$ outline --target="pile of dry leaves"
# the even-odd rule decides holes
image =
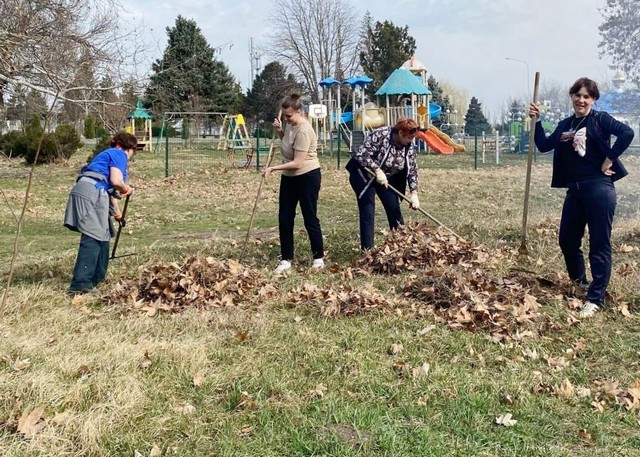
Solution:
[[[220,260],[213,258],[190,257],[182,263],[160,264],[145,267],[138,280],[122,280],[107,297],[108,305],[123,305],[145,312],[152,317],[158,311],[178,312],[188,307],[225,307],[256,304],[259,300],[274,297],[278,289],[265,281],[259,271],[246,267],[234,260]]]
[[[327,288],[321,288],[311,283],[304,283],[302,287],[290,291],[287,296],[287,304],[291,306],[319,306],[322,315],[336,317],[363,314],[373,311],[383,313],[393,311],[401,304],[399,300],[393,296],[389,298],[371,288],[357,288],[349,286],[331,286]]]
[[[556,288],[553,282],[520,273],[512,273],[503,277],[479,268],[450,268],[431,269],[420,275],[412,275],[405,280],[403,287],[403,296],[407,299],[418,302],[433,309],[436,314],[452,328],[462,328],[471,330],[482,329],[488,330],[495,341],[522,337],[523,329],[531,327],[545,317],[539,312],[541,305],[538,300],[549,301],[555,296]]]
[[[454,265],[473,259],[477,254],[478,249],[474,249],[470,244],[462,241],[442,228],[434,229],[424,222],[402,226],[388,233],[384,243],[368,251],[363,258],[356,263],[358,267],[379,274],[396,274],[439,265]]]
[[[410,272],[396,287],[399,293],[394,292],[392,287],[382,293],[370,285],[357,287],[333,285],[323,288],[307,284],[288,293],[287,303],[294,306],[307,305],[319,307],[323,316],[347,316],[371,312],[384,313],[399,312],[418,315],[435,314],[438,319],[452,328],[489,331],[493,340],[518,339],[533,332],[528,330],[548,324],[548,317],[540,312],[541,302],[549,302],[562,293],[560,284],[528,273],[518,272],[503,275],[497,274],[492,262],[504,262],[506,255],[500,252],[491,253],[484,249],[473,247],[440,229],[435,229],[424,223],[418,223],[390,232],[384,242],[356,263],[358,270],[351,270],[359,275],[369,272],[388,275]]]

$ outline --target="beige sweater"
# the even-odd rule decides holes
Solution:
[[[282,170],[282,174],[286,176],[298,176],[321,167],[317,155],[317,138],[312,126],[309,122],[303,122],[297,126],[285,125],[284,135],[281,144],[281,151],[283,159],[283,163],[291,162],[294,158],[294,150],[306,151],[306,156],[305,161],[301,168],[294,170]]]

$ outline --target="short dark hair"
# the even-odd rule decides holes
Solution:
[[[121,131],[116,134],[110,141],[111,147],[118,147],[118,146],[124,150],[133,149],[135,150],[137,147],[137,138],[133,135],[127,132]]]
[[[600,96],[600,93],[596,82],[586,77],[582,77],[575,81],[569,90],[569,94],[572,95],[577,94],[583,86],[589,95],[595,100],[598,100]]]

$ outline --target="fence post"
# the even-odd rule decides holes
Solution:
[[[165,178],[169,177],[169,134],[165,135]]]

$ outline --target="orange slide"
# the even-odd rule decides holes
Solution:
[[[454,152],[454,148],[450,145],[447,144],[441,139],[431,130],[427,130],[426,132],[418,131],[417,137],[425,141],[428,146],[435,151],[442,154],[451,154]]]

